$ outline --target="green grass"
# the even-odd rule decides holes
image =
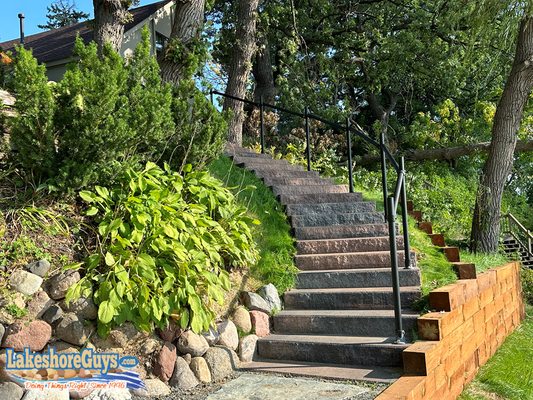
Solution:
[[[256,265],[250,266],[252,276],[265,283],[273,283],[281,293],[293,287],[297,270],[294,264],[294,256],[295,252],[294,241],[290,232],[290,226],[282,207],[276,199],[270,189],[263,184],[254,174],[241,168],[234,166],[229,158],[222,156],[210,163],[208,168],[211,173],[224,182],[233,192],[240,203],[246,207],[262,224],[253,227],[255,236],[260,252],[260,260]]]
[[[500,253],[495,254],[473,253],[466,251],[461,250],[460,255],[461,261],[472,263],[476,264],[476,271],[478,274],[491,268],[500,266],[505,264],[509,262],[509,258],[504,255]]]
[[[466,400],[503,399],[516,400],[528,400],[533,399],[533,370],[532,366],[533,354],[533,348],[531,344],[533,340],[533,306],[527,306],[526,311],[526,318],[520,326],[512,334],[508,336],[504,343],[491,359],[481,368],[476,377],[467,387],[459,399]]]

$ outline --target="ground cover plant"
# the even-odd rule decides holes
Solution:
[[[281,293],[293,287],[297,270],[293,258],[295,253],[294,240],[290,233],[290,226],[281,206],[270,189],[263,184],[257,177],[250,172],[234,166],[229,158],[221,156],[209,165],[209,171],[224,182],[226,186],[230,187],[239,203],[247,208],[251,215],[262,223],[253,227],[253,235],[257,243],[260,254],[260,258],[257,264],[251,266],[251,272],[253,276],[261,281],[273,283]]]

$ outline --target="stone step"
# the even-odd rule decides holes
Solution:
[[[318,172],[314,171],[298,170],[286,170],[264,169],[258,168],[253,170],[253,173],[258,177],[262,179],[285,178],[318,178],[319,176]]]
[[[298,254],[302,255],[309,254],[318,254],[352,252],[385,251],[390,251],[390,242],[388,236],[376,236],[374,237],[351,238],[329,239],[307,240],[298,240],[296,243],[296,247]],[[403,236],[399,236],[397,239],[397,247],[399,250],[403,250]]]
[[[393,293],[391,287],[381,287],[379,288],[346,288],[314,289],[294,289],[285,293],[284,297],[285,305],[285,309],[337,310],[346,309],[393,309]],[[410,286],[408,287],[401,287],[400,293],[402,308],[408,308],[421,297],[419,286]]]
[[[390,251],[372,251],[370,252],[332,253],[326,254],[297,254],[295,257],[295,263],[298,268],[305,271],[312,270],[330,270],[347,269],[370,268],[374,267],[379,268],[391,268],[391,262]],[[398,262],[401,267],[404,262],[404,251],[398,251]]]
[[[251,163],[251,164],[266,165],[291,165],[287,160],[283,159],[273,159],[270,157],[260,158],[262,157],[254,157],[242,156],[235,155],[233,158],[233,162],[238,165],[245,165]]]
[[[273,317],[273,326],[275,334],[326,335],[330,334],[356,336],[393,336],[395,332],[395,321],[394,310],[284,310]],[[402,310],[402,324],[408,340],[412,340],[413,332],[417,326],[417,319],[419,314],[411,310]]]
[[[289,217],[292,227],[304,227],[345,225],[356,224],[364,224],[385,223],[383,213],[377,212],[360,212],[358,213],[311,213],[303,215],[297,215]]]
[[[330,184],[328,185],[301,185],[297,186],[293,185],[278,185],[272,186],[272,190],[276,196],[287,195],[295,195],[323,193],[333,194],[342,193],[349,193],[348,185],[336,185]]]
[[[367,337],[345,336],[313,335],[279,335],[275,334],[257,340],[258,356],[270,359],[287,359],[297,361],[316,362],[351,365],[356,364],[362,365],[397,366],[402,365],[402,351],[409,346],[405,344],[394,344],[394,337]]]
[[[321,227],[294,227],[294,236],[299,240],[333,239],[347,238],[368,237],[383,236],[388,235],[388,225],[383,223],[381,224],[353,225],[319,226]]]
[[[296,281],[296,288],[301,289],[340,288],[359,288],[382,287],[392,287],[392,277],[390,268],[364,268],[360,269],[333,270],[315,271],[303,271],[298,273]],[[400,286],[416,286],[420,285],[420,272],[418,268],[414,268],[406,269],[402,267],[399,271]]]
[[[304,171],[304,168],[302,166],[285,163],[265,163],[248,162],[244,163],[235,164],[253,172],[257,171],[256,170],[269,172],[272,171]]]
[[[398,367],[389,367],[350,365],[331,364],[307,362],[299,362],[287,360],[272,360],[255,357],[252,362],[241,364],[241,369],[254,372],[278,374],[294,376],[317,377],[321,379],[331,379],[341,381],[366,381],[376,383],[392,383],[400,377],[403,373],[403,369]]]
[[[272,178],[263,178],[264,183],[268,186],[293,185],[297,186],[304,185],[304,186],[311,185],[332,185],[335,183],[330,179],[326,179],[318,177],[289,177],[291,178],[283,177],[274,177]]]
[[[327,213],[331,214],[336,213],[350,213],[373,212],[377,210],[374,202],[362,201],[356,202],[330,203],[304,204],[288,204],[286,207],[286,214],[290,216],[303,215],[314,213],[318,214],[321,213]]]
[[[244,157],[251,158],[272,159],[272,158],[269,154],[265,154],[257,153],[253,151],[240,148],[242,149],[226,149],[224,152],[225,155],[231,158],[235,157],[239,157],[243,158]]]
[[[278,197],[280,202],[285,205],[294,204],[308,204],[325,203],[354,202],[358,202],[363,200],[361,193],[309,193],[305,194],[283,194]]]

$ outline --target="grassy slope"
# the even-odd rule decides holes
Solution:
[[[526,400],[533,399],[533,370],[532,366],[533,354],[533,348],[531,344],[533,340],[533,306],[527,306],[526,311],[526,318],[520,326],[507,338],[502,346],[490,360],[483,366],[473,382],[469,384],[461,396],[459,400],[476,400],[495,399]]]
[[[253,228],[260,252],[261,258],[257,265],[251,267],[251,272],[253,277],[265,283],[273,283],[281,293],[294,286],[294,280],[297,271],[293,259],[295,251],[293,238],[290,233],[290,227],[282,208],[269,188],[250,172],[233,165],[229,158],[222,156],[210,164],[208,168],[212,174],[223,181],[236,195],[239,202],[248,208],[255,218],[259,219],[261,224]]]

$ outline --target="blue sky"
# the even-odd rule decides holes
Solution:
[[[22,12],[25,16],[25,35],[30,35],[41,31],[37,25],[46,23],[46,17],[47,7],[55,0],[0,0],[0,42],[14,39],[19,37],[19,20],[17,15]],[[93,0],[75,0],[76,8],[88,13],[93,14]],[[159,0],[141,0],[139,5],[144,5],[157,2]]]

